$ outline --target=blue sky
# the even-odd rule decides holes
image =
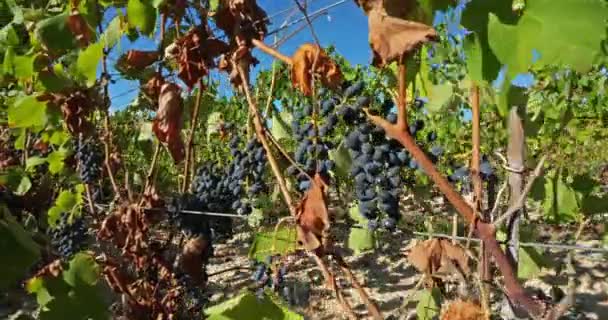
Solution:
[[[368,34],[367,19],[362,10],[358,8],[352,0],[347,0],[342,3],[330,9],[327,15],[320,16],[314,20],[314,28],[322,46],[334,45],[339,53],[353,64],[368,64],[371,60],[371,51],[368,44]],[[111,71],[117,83],[110,85],[110,93],[113,110],[125,108],[136,96],[138,84],[137,82],[120,79],[116,73]],[[113,49],[110,55],[109,63],[110,69],[121,54],[132,49],[146,50],[147,49],[153,50],[157,47],[152,39],[142,37],[134,43],[123,36],[118,47]],[[307,27],[281,45],[279,50],[290,56],[302,43],[315,41]],[[269,16],[294,6],[293,1],[258,0],[259,5],[266,11]],[[289,21],[302,17],[300,11],[296,7],[293,12],[289,11],[276,16],[271,19],[268,29],[273,30],[278,27],[289,17]],[[254,54],[260,62],[252,74],[254,78],[256,70],[269,68],[273,58],[255,49]],[[311,0],[308,10],[312,12],[337,2],[336,0]],[[281,31],[277,36],[287,35],[305,23],[303,22]],[[114,16],[116,12],[108,12],[105,19],[109,19]],[[266,43],[273,43],[274,35],[266,38]],[[224,82],[226,80],[225,74],[221,74]],[[229,90],[229,86],[225,85],[223,90]]]
[[[351,0],[309,0],[309,13],[333,4],[340,3],[325,14],[317,18],[313,22],[315,31],[323,47],[333,45],[339,54],[343,56],[352,64],[369,64],[371,60],[371,52],[368,42],[368,30],[367,19],[362,10]],[[121,79],[116,72],[112,72],[113,66],[117,58],[125,52],[132,49],[147,50],[155,50],[156,46],[154,40],[143,36],[135,42],[131,42],[124,36],[117,47],[112,50],[109,61],[110,71],[117,83],[110,84],[110,93],[112,104],[112,110],[119,110],[125,107],[137,96],[138,88],[138,82]],[[274,30],[286,21],[292,21],[298,19],[302,16],[292,1],[258,0],[258,4],[264,9],[271,18],[268,30]],[[439,23],[445,18],[448,22],[448,31],[452,34],[464,35],[466,31],[460,27],[460,15],[464,7],[463,1],[459,6],[446,14],[438,13],[435,18],[435,24]],[[291,55],[302,43],[315,41],[309,29],[305,28],[281,45],[279,49],[283,54]],[[252,71],[252,80],[258,70],[269,68],[273,58],[255,49],[254,54],[261,63]],[[523,87],[530,86],[534,80],[531,74],[525,74],[517,77],[512,83]],[[227,82],[226,75],[221,72],[219,78],[222,82],[220,94],[229,94],[230,87]],[[276,36],[280,39],[306,23],[302,22],[281,31]],[[494,84],[498,87],[504,76],[504,70]],[[117,13],[108,11],[105,18],[109,20]],[[266,38],[266,43],[273,43],[274,35]]]

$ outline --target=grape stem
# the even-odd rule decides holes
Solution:
[[[480,146],[481,142],[480,133],[480,118],[479,95],[479,87],[474,83],[471,88],[469,100],[472,110],[472,153],[470,167],[470,173],[474,191],[473,208],[476,216],[480,216],[485,221],[489,220],[487,214],[481,214],[482,208],[482,182],[480,174]],[[480,289],[481,305],[486,315],[489,315],[489,306],[488,295],[489,287],[487,283],[490,281],[490,264],[489,266],[490,255],[484,243],[481,243],[479,257],[478,272],[481,279],[480,284]]]
[[[285,201],[292,216],[297,219],[298,213],[287,188],[285,181],[277,162],[273,155],[264,131],[264,127],[262,124],[261,116],[251,96],[248,80],[240,64],[235,63],[243,85],[250,112],[252,114],[256,135],[265,150],[274,176],[278,184]],[[335,278],[325,263],[316,252],[309,252],[321,270],[328,286],[333,290],[342,307],[351,319],[358,319],[349,303],[343,296],[336,283]],[[381,316],[374,319],[383,319]],[[371,308],[368,303],[368,308]]]
[[[527,195],[531,191],[533,184],[537,177],[541,175],[544,162],[546,161],[547,156],[543,155],[538,163],[531,176],[527,182],[525,186],[523,191],[515,203],[501,216],[494,221],[494,228],[500,228],[503,223],[512,215],[518,211],[522,208],[525,202]]]
[[[542,302],[527,295],[515,274],[514,270],[496,239],[496,228],[494,224],[485,222],[479,219],[472,208],[457,191],[453,188],[445,177],[440,173],[418,145],[407,129],[407,123],[402,121],[394,124],[379,116],[370,114],[366,109],[365,111],[369,120],[376,125],[384,129],[386,135],[396,140],[406,148],[457,211],[468,223],[474,227],[474,232],[485,245],[493,258],[504,279],[504,285],[506,294],[513,303],[521,306],[531,315],[536,318],[540,318],[550,315],[544,319],[556,319],[560,316],[553,312]],[[399,83],[398,109],[401,113],[398,119],[404,119],[406,90],[406,84],[405,72],[400,72]],[[402,58],[400,62],[400,69],[405,68]]]
[[[198,122],[198,116],[202,98],[204,87],[202,79],[199,82],[199,89],[197,93],[195,104],[194,108],[191,114],[190,129],[186,145],[185,159],[184,170],[184,178],[181,190],[182,193],[186,192],[189,183],[191,163],[193,156],[194,149],[193,146],[194,134],[195,134]]]
[[[277,50],[271,47],[267,46],[264,42],[257,39],[252,39],[252,44],[262,51],[279,60],[289,65],[293,65],[293,60],[289,57],[281,53]]]

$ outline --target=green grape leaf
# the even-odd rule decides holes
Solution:
[[[26,289],[28,293],[35,294],[37,302],[40,306],[44,306],[50,302],[53,298],[48,291],[45,285],[45,280],[40,277],[35,277],[26,282]]]
[[[36,167],[47,162],[47,160],[45,157],[35,156],[31,156],[26,159],[26,170],[30,171],[30,169],[32,169]]]
[[[82,195],[78,192],[75,193],[71,191],[67,190],[62,190],[56,199],[54,206],[49,209],[48,214],[48,224],[53,227],[55,226],[60,217],[61,213],[71,213],[78,209],[82,201]]]
[[[478,34],[473,33],[466,37],[463,45],[464,51],[466,55],[466,64],[468,73],[468,77],[473,81],[477,83],[484,81],[483,70],[483,49],[480,42]]]
[[[348,240],[348,247],[352,250],[357,254],[369,250],[374,249],[375,245],[375,241],[374,232],[370,230],[365,225],[362,227],[351,227]]]
[[[14,28],[12,23],[6,25],[1,29],[0,30],[0,43],[4,46],[9,47],[18,46],[20,42],[17,34]]]
[[[76,69],[79,74],[84,78],[87,86],[90,87],[94,85],[96,80],[97,74],[97,68],[103,55],[103,42],[96,42],[96,43],[89,45],[85,50],[81,51],[78,57],[76,64]]]
[[[261,262],[265,261],[266,257],[272,255],[285,255],[295,251],[297,247],[297,233],[295,229],[296,228],[280,227],[276,233],[272,230],[257,233],[249,250],[249,257]]]
[[[10,127],[23,128],[40,127],[44,126],[47,120],[46,109],[46,102],[38,101],[36,97],[31,95],[29,96],[23,96],[17,99],[13,105],[9,106],[8,111],[8,122]]]
[[[67,151],[63,149],[59,149],[50,153],[47,157],[47,159],[49,166],[49,172],[53,174],[61,173],[64,168],[65,164],[65,160],[68,154],[68,152]]]
[[[108,319],[108,308],[107,301],[104,297],[103,287],[97,284],[99,276],[99,266],[95,263],[94,258],[86,254],[79,253],[69,262],[69,268],[63,271],[62,276],[58,277],[47,276],[43,278],[35,278],[30,280],[27,285],[27,288],[30,293],[36,294],[38,302],[41,308],[39,319],[43,320],[72,319],[88,319],[97,320]]]
[[[424,107],[431,113],[436,113],[441,111],[452,98],[453,93],[453,89],[451,84],[447,83],[436,85],[432,85],[427,87],[428,98],[429,102]]]
[[[40,258],[40,248],[33,240],[26,230],[12,217],[6,208],[0,205],[0,261],[4,261],[0,265],[0,290],[4,290],[15,283],[19,279],[26,275],[29,269]]]
[[[331,160],[333,160],[335,164],[335,174],[343,178],[349,177],[349,173],[352,161],[350,154],[347,148],[341,143],[335,150],[330,150],[329,155]]]
[[[95,261],[94,257],[88,254],[82,253],[77,253],[69,263],[69,269],[64,272],[64,280],[70,285],[74,287],[84,284],[91,286],[95,285],[100,275],[100,266]]]
[[[544,216],[549,220],[557,223],[577,221],[580,217],[580,210],[576,193],[560,176],[560,172],[556,171],[553,177],[545,179],[544,197],[542,206],[544,211]]]
[[[581,209],[582,213],[586,215],[586,216],[605,213],[608,212],[608,195],[597,196],[599,195],[588,195],[583,197],[581,203]]]
[[[110,48],[117,44],[124,33],[126,29],[123,22],[125,18],[120,14],[113,18],[111,22],[108,25],[106,29],[101,37],[101,42],[105,47]]]
[[[3,63],[2,70],[2,74],[5,74],[10,75],[14,74],[14,60],[16,55],[13,46],[8,46],[10,47],[7,47],[4,53]]]
[[[216,12],[219,6],[219,0],[210,0],[209,3],[209,7],[211,12]]]
[[[20,196],[25,194],[31,189],[32,185],[31,181],[27,175],[23,175],[19,184],[17,188],[14,192],[15,194]]]
[[[349,209],[349,217],[353,220],[359,224],[363,226],[367,226],[368,220],[360,213],[358,205],[354,202],[350,204]]]
[[[49,140],[50,143],[56,146],[61,146],[63,145],[70,140],[70,135],[65,131],[60,129],[53,132],[50,137]]]
[[[271,132],[274,138],[275,138],[279,141],[282,139],[287,139],[291,137],[291,129],[289,125],[291,121],[292,117],[291,113],[285,110],[280,113],[274,112],[272,118],[272,125]]]
[[[502,21],[506,23],[514,23],[518,20],[518,15],[512,11],[511,4],[511,0],[497,0],[493,1],[481,0],[471,0],[465,7],[462,14],[461,23],[466,29],[475,33],[478,40],[478,44],[480,48],[481,56],[481,66],[483,79],[488,82],[492,82],[497,77],[501,67],[501,63],[496,56],[494,52],[490,49],[488,32],[489,16],[490,13],[494,14]]]
[[[605,27],[605,22],[608,15],[608,7],[603,0],[564,0],[557,2],[549,0],[537,0],[529,2],[522,16],[516,24],[502,23],[497,15],[490,14],[488,29],[489,45],[500,61],[508,66],[506,81],[510,81],[517,74],[528,71],[533,62],[533,50],[537,50],[540,54],[540,59],[534,64],[541,66],[552,64],[566,64],[581,72],[587,72],[597,60],[601,53],[601,41],[606,38]]]
[[[205,310],[206,319],[211,320],[235,320],[246,319],[273,320],[303,320],[304,317],[290,310],[286,307],[277,303],[266,294],[264,295],[263,299],[258,298],[256,295],[250,292],[245,292],[233,298],[214,306],[210,307]]]
[[[416,308],[417,319],[422,320],[430,320],[439,314],[440,307],[441,295],[438,288],[433,288],[432,290],[426,289],[419,291],[417,298],[418,302]]]
[[[35,55],[27,55],[25,56],[15,56],[13,61],[14,67],[14,74],[17,79],[27,79],[31,78],[34,74],[34,63]]]
[[[72,85],[72,81],[62,73],[45,71],[38,72],[38,79],[42,85],[47,91],[52,92],[59,92],[71,86]]]
[[[151,2],[147,0],[129,0],[127,6],[127,18],[130,25],[131,26],[139,29],[140,32],[147,35],[151,35],[154,30],[156,22],[157,12]]]
[[[535,248],[529,247],[520,247],[518,253],[519,258],[517,274],[520,279],[531,279],[537,277],[541,272],[543,267],[550,267],[551,263],[540,251]]]
[[[68,13],[61,13],[63,14],[56,15],[41,21],[37,25],[35,33],[39,43],[53,52],[62,53],[69,50],[75,49],[77,45],[76,39],[67,24]]]

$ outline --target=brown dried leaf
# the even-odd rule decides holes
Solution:
[[[175,163],[182,161],[184,157],[184,145],[181,137],[182,119],[183,101],[181,96],[179,87],[175,84],[171,83],[166,83],[162,85],[159,98],[159,106],[154,120],[152,129],[159,141],[166,144],[170,152]]]
[[[267,17],[266,13],[262,8],[258,6],[255,0],[222,0],[217,11],[213,14],[216,25],[226,33],[231,40],[231,47],[249,46],[252,39],[257,39],[262,40],[267,31],[266,22],[267,24]]]
[[[125,62],[131,67],[137,69],[143,69],[157,61],[159,58],[159,52],[155,51],[129,50],[126,54]]]
[[[452,268],[456,268],[465,275],[469,274],[470,270],[468,266],[468,258],[463,248],[453,244],[449,241],[444,239],[433,238],[417,244],[411,250],[408,256],[408,260],[415,268],[421,272],[431,275],[438,273],[453,273]]]
[[[90,44],[93,38],[93,32],[82,15],[76,10],[73,10],[67,20],[67,25],[69,29],[75,36],[78,42],[81,47],[85,47]]]
[[[316,174],[309,190],[305,194],[297,209],[298,216],[297,221],[298,238],[301,243],[307,250],[311,251],[319,248],[322,244],[323,235],[329,228],[330,224],[326,201],[326,184],[320,175]]]
[[[202,271],[203,270],[204,258],[205,253],[208,249],[209,243],[206,239],[201,236],[187,240],[183,248],[180,260],[180,265],[184,272],[188,274],[197,284],[203,284],[206,280]]]
[[[314,64],[314,73],[319,76],[320,81],[327,87],[334,89],[338,88],[343,79],[341,71],[336,63],[321,49],[315,44],[305,43],[299,47],[292,57],[293,62],[291,72],[292,83],[295,88],[299,88],[305,95],[310,96],[312,93],[311,83],[312,79],[312,69]],[[315,65],[315,57],[317,60]]]
[[[214,59],[228,51],[228,44],[222,41],[212,37],[207,33],[205,29],[200,26],[192,29],[182,37],[178,39],[170,46],[171,50],[167,50],[165,54],[169,56],[177,59],[178,67],[178,76],[187,84],[189,88],[193,88],[199,81],[203,77],[208,74],[208,70],[215,66]]]
[[[397,60],[404,55],[412,51],[421,45],[437,38],[437,33],[431,26],[418,22],[406,20],[385,15],[378,10],[371,10],[368,15],[369,31],[369,40],[373,53],[373,59],[372,64],[376,66],[382,66]]]
[[[486,320],[487,318],[481,307],[476,303],[469,301],[461,300],[457,300],[451,302],[443,307],[441,311],[440,320]]]
[[[146,83],[142,88],[145,94],[149,96],[152,100],[157,100],[160,94],[161,88],[165,82],[164,79],[161,74],[157,73],[155,73]]]

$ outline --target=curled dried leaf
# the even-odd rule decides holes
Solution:
[[[73,10],[69,16],[66,23],[69,29],[76,38],[78,43],[81,47],[85,47],[90,44],[93,38],[94,34],[93,30],[89,26],[84,18],[77,10]]]
[[[137,69],[143,69],[157,61],[159,58],[159,52],[155,51],[129,50],[126,54],[125,63],[131,67]]]
[[[313,71],[314,66],[314,74],[318,75],[320,81],[327,87],[334,89],[338,88],[342,82],[343,78],[341,71],[338,66],[318,45],[307,43],[300,46],[294,54],[292,58],[293,62],[291,72],[291,77],[293,86],[300,89],[305,95],[310,96],[312,92],[311,84]]]
[[[267,31],[266,22],[267,24],[267,17],[266,13],[262,8],[258,6],[255,0],[222,0],[217,10],[213,16],[217,26],[225,32],[229,36],[232,47],[250,46],[251,40],[256,39],[262,40]]]
[[[369,40],[373,53],[373,59],[372,64],[376,66],[382,66],[397,60],[425,43],[437,39],[437,33],[431,26],[418,22],[406,20],[389,16],[382,13],[378,10],[371,10],[368,15],[369,31]]]
[[[36,273],[32,278],[49,276],[53,277],[57,277],[61,275],[63,271],[63,266],[60,259],[56,259],[39,270]]]
[[[166,144],[170,152],[175,163],[178,163],[183,160],[185,151],[181,135],[182,121],[183,101],[180,95],[180,89],[176,84],[170,83],[166,83],[162,85],[159,97],[159,106],[154,120],[152,129],[156,136],[162,143]]]
[[[155,73],[146,83],[142,88],[143,92],[149,97],[153,100],[157,100],[160,94],[161,88],[162,86],[165,82],[163,76],[159,73]]]
[[[441,313],[440,320],[488,320],[480,305],[471,301],[458,299],[458,300],[450,302],[442,308]]]
[[[452,244],[451,242],[445,239],[440,239],[434,238],[419,243],[412,248],[408,256],[408,260],[415,268],[421,272],[431,275],[439,273],[447,273],[460,272],[465,275],[469,275],[470,271],[468,264],[468,258],[464,250],[461,246]]]
[[[322,246],[323,235],[330,228],[330,223],[326,201],[326,190],[327,186],[323,178],[317,173],[313,179],[310,189],[304,195],[297,209],[297,221],[298,241],[309,251],[315,250]]]
[[[187,84],[189,88],[193,88],[203,76],[207,75],[209,69],[215,66],[214,59],[228,51],[228,44],[211,36],[203,27],[199,26],[192,29],[183,36],[174,42],[174,46],[170,46],[171,50],[165,54],[176,59],[178,64],[178,76]]]
[[[197,284],[203,284],[206,280],[203,271],[203,265],[205,262],[206,253],[209,249],[209,242],[203,236],[200,236],[187,240],[182,251],[180,259],[180,265],[184,272],[188,274]]]
[[[220,60],[218,68],[223,71],[227,72],[229,76],[229,79],[234,89],[242,93],[242,80],[237,69],[242,68],[245,78],[248,79],[251,67],[256,65],[260,62],[256,58],[251,55],[251,51],[248,49],[243,52],[236,52],[232,55],[236,57],[230,61],[226,56],[222,56]]]

